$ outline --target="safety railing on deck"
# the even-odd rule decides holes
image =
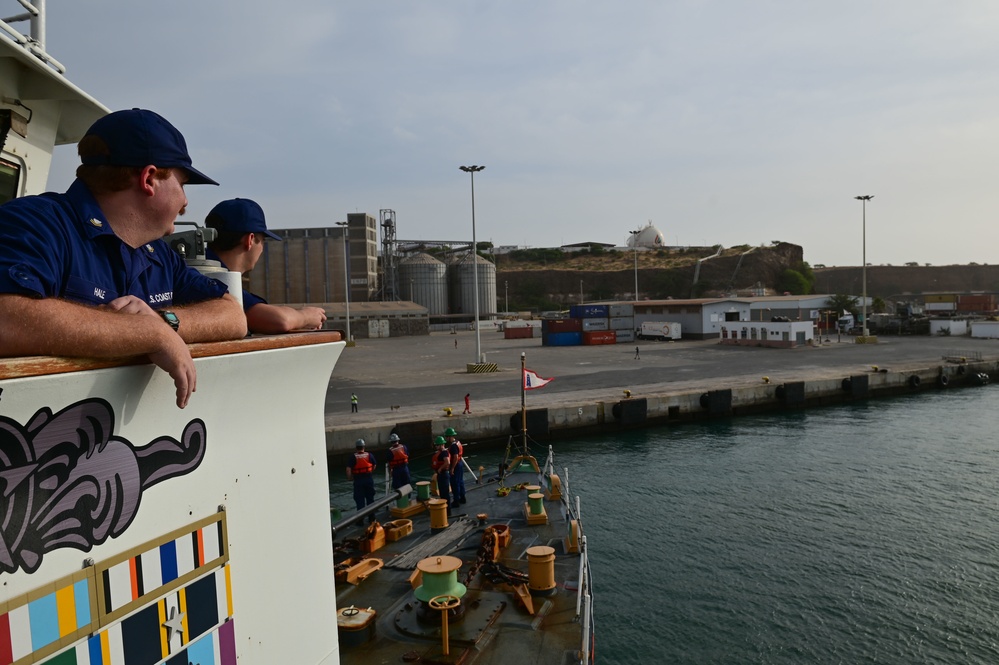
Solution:
[[[582,622],[582,630],[580,650],[580,662],[586,664],[591,662],[593,637],[592,595],[590,589],[590,571],[588,559],[588,551],[581,516],[581,504],[579,496],[575,496],[574,501],[570,501],[571,493],[568,468],[563,467],[561,476],[562,486],[562,501],[569,521],[575,520],[579,531],[580,552],[576,609],[576,619]],[[542,467],[543,471],[541,479],[542,483],[555,472],[553,454],[553,448],[549,446],[547,459]]]

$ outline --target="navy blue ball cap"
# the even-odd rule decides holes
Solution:
[[[273,239],[282,240],[281,236],[275,234],[267,229],[263,209],[253,200],[241,198],[236,198],[220,202],[211,210],[206,218],[206,223],[211,220],[211,226],[220,231],[239,233],[251,233],[263,234]]]
[[[187,184],[219,184],[215,181],[194,168],[183,135],[163,117],[151,111],[142,109],[131,109],[111,113],[97,120],[85,134],[100,137],[109,149],[109,154],[88,156],[81,159],[83,165],[101,165],[143,167],[151,165],[161,168],[182,168],[189,174]]]

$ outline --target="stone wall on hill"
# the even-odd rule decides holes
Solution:
[[[955,294],[976,292],[999,293],[999,265],[949,265],[945,266],[867,266],[867,292],[869,297],[879,297],[887,301],[906,300],[911,296],[930,293]],[[863,271],[861,266],[814,269],[815,280],[814,291],[820,293],[861,295],[863,291]]]

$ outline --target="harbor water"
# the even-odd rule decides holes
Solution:
[[[775,415],[734,419],[576,442],[556,448],[570,468],[570,487],[583,497],[583,516],[595,578],[597,662],[605,664],[662,663],[999,663],[999,462],[999,387],[986,387]]]
[[[558,467],[567,466],[570,493],[581,497],[583,521],[593,565],[597,663],[609,665],[643,663],[999,663],[999,464],[999,387],[988,386],[824,408],[651,429],[554,443]],[[343,471],[334,468],[334,493],[344,497]],[[497,451],[469,451],[487,465]]]

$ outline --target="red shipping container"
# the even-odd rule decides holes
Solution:
[[[544,331],[548,333],[575,332],[582,332],[582,319],[569,319],[561,319],[555,320],[553,319],[543,320]]]
[[[532,338],[534,327],[526,327],[505,328],[504,333],[504,339],[515,339]]]
[[[616,344],[616,333],[613,331],[586,331],[582,333],[583,341],[583,345],[591,345]]]

